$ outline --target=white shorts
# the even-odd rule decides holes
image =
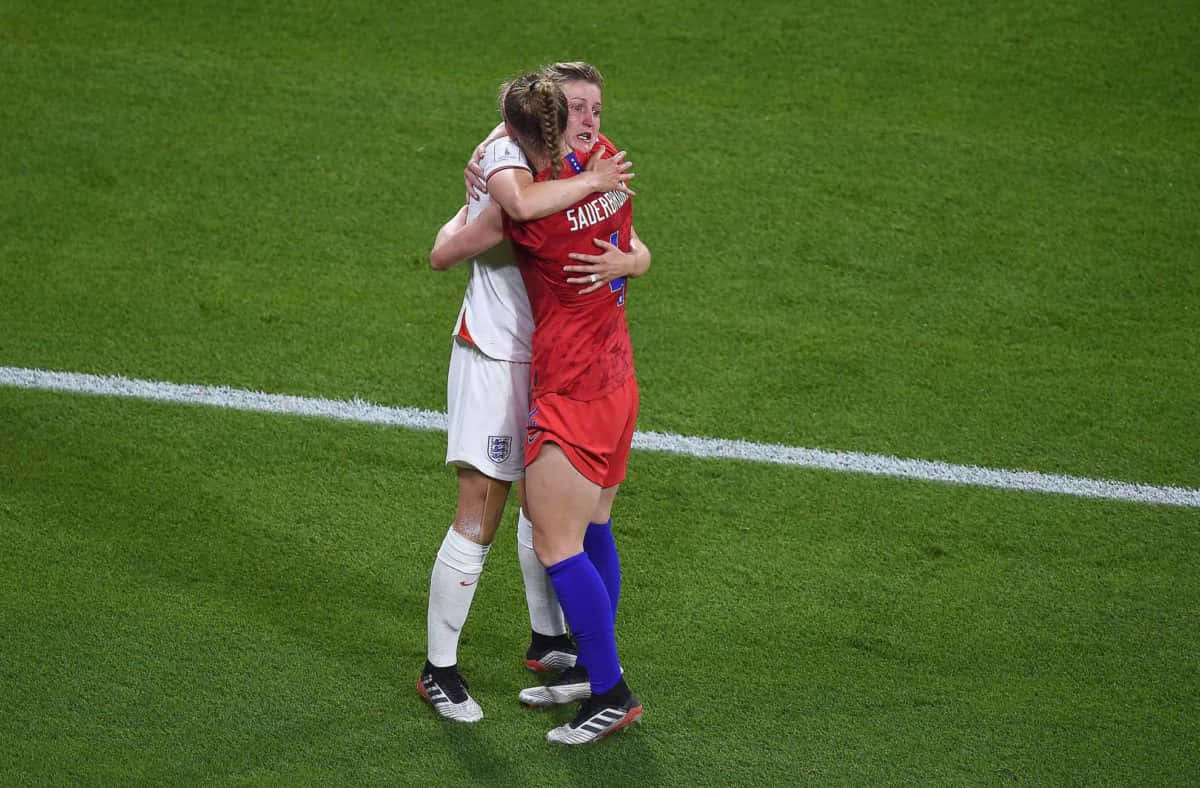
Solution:
[[[448,412],[448,439],[446,463],[451,466],[473,468],[492,478],[507,481],[516,481],[524,477],[524,452],[529,403],[530,364],[497,360],[487,356],[471,343],[455,337],[452,341],[447,390]]]

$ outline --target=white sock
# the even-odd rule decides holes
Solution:
[[[451,527],[443,541],[437,555],[431,575],[427,621],[428,642],[427,657],[434,666],[445,667],[457,664],[457,647],[460,633],[468,614],[490,545],[479,545],[462,536]]]
[[[567,630],[565,620],[549,576],[534,553],[532,523],[521,508],[519,515],[517,532],[518,554],[523,577],[531,628],[538,633],[551,636],[565,634]]]

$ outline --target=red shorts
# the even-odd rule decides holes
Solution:
[[[605,489],[624,481],[639,404],[639,394],[635,375],[630,375],[624,384],[598,399],[587,401],[576,400],[554,393],[536,395],[531,399],[525,454],[526,467],[532,463],[545,443],[554,443],[563,450],[573,467],[589,480]]]

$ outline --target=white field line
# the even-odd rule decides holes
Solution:
[[[852,452],[830,451],[751,442],[638,431],[632,443],[636,449],[707,458],[729,459],[976,486],[1125,501],[1200,508],[1200,489],[1143,484],[1015,470],[998,469]],[[59,372],[0,366],[0,385],[14,387],[214,406],[239,410],[299,415],[433,431],[446,431],[446,414],[434,411],[376,405],[357,399],[346,401],[254,392],[220,386],[189,385],[67,372]]]

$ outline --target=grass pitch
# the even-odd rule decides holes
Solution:
[[[464,278],[429,272],[425,256],[437,226],[458,207],[465,156],[492,124],[499,80],[552,59],[588,58],[608,74],[603,128],[637,163],[636,226],[656,257],[628,300],[644,401],[639,428],[1198,487],[1200,332],[1200,104],[1200,15],[1189,4],[1010,3],[998,8],[854,1],[831,9],[785,3],[671,3],[590,14],[533,3],[519,17],[461,4],[250,4],[7,3],[0,16],[0,363],[443,409],[448,339]],[[562,752],[540,738],[569,713],[533,714],[516,705],[526,624],[509,512],[466,629],[459,660],[488,716],[476,727],[444,725],[416,697],[430,561],[452,513],[453,487],[436,433],[0,388],[0,709],[0,781],[7,783],[725,784],[1006,783],[1196,784],[1199,515],[1195,510],[1075,499],[636,453],[615,514],[626,575],[618,632],[628,679],[646,703],[646,723],[596,747]]]

